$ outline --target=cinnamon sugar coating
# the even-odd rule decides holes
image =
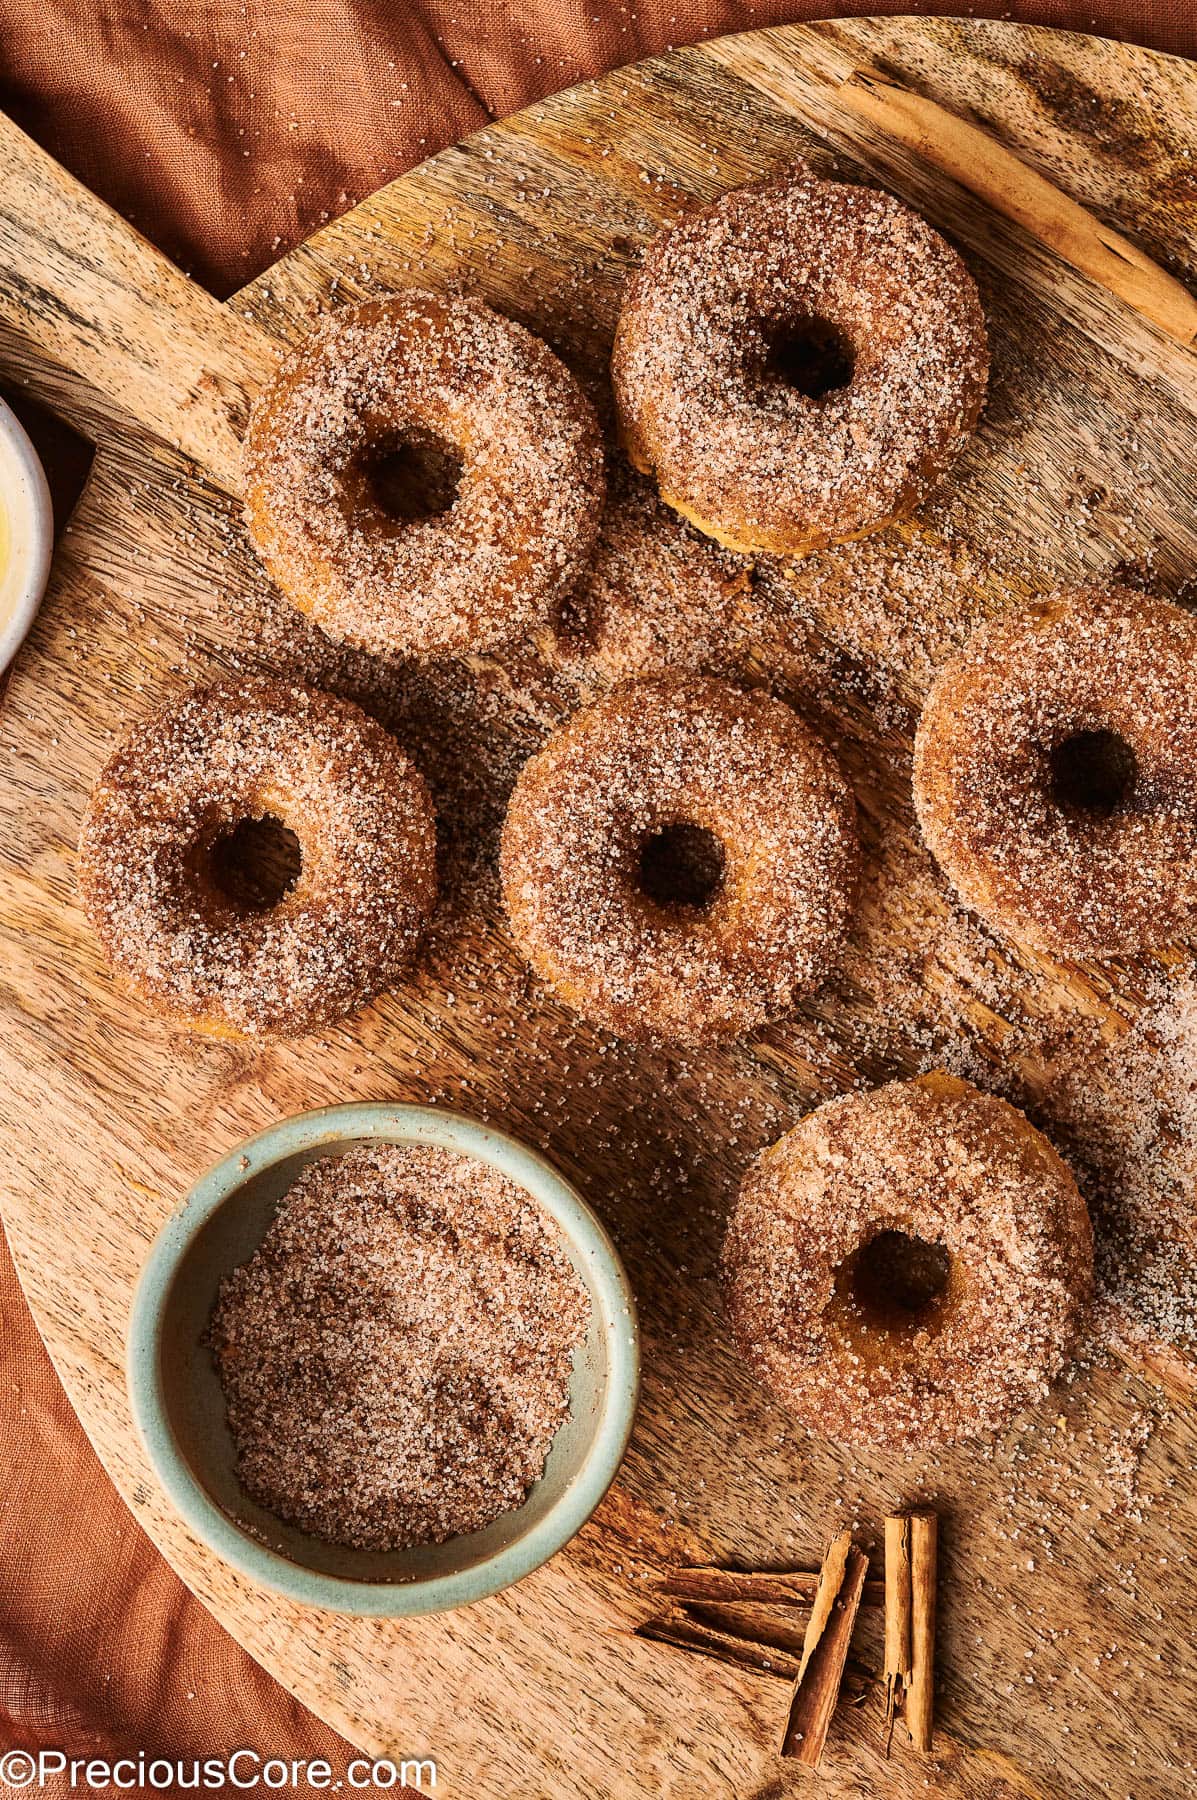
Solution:
[[[253,410],[246,441],[246,520],[255,547],[280,589],[331,637],[379,654],[412,656],[484,651],[515,640],[547,621],[584,566],[595,542],[605,487],[601,443],[594,412],[571,373],[535,335],[471,297],[414,291],[349,308],[327,319],[285,358]],[[408,447],[428,446],[461,464],[450,505],[427,516],[395,517],[381,498],[376,478],[387,457]]]
[[[1197,916],[1197,618],[1183,609],[1124,588],[1078,587],[984,625],[939,675],[925,705],[916,739],[914,794],[923,837],[964,901],[1015,940],[1066,957],[1103,957],[1160,947],[1192,933]]]
[[[854,800],[832,755],[787,706],[763,692],[742,692],[712,677],[658,676],[621,684],[570,720],[521,771],[504,825],[501,854],[504,895],[515,938],[539,976],[577,1011],[628,1038],[661,1037],[688,1043],[741,1034],[789,1010],[796,995],[817,986],[828,972],[845,932],[859,876]],[[645,851],[678,828],[707,834],[721,856],[721,873],[704,905],[655,893],[645,884]]]
[[[132,730],[107,763],[91,795],[80,842],[80,886],[85,908],[107,958],[151,1006],[181,1024],[222,1035],[293,1036],[333,1022],[361,1006],[391,982],[410,961],[436,897],[435,821],[424,780],[389,734],[352,703],[284,681],[240,678],[193,691]],[[256,910],[229,897],[214,875],[213,852],[239,824],[273,816],[297,837],[303,863],[293,885],[272,908]]]
[[[926,222],[892,195],[857,186],[819,181],[800,165],[782,179],[735,191],[656,238],[628,289],[617,331],[612,370],[623,442],[634,465],[657,476],[663,497],[699,527],[736,550],[801,553],[870,531],[912,510],[938,482],[979,417],[989,369],[984,317],[974,282],[956,252]],[[822,395],[800,391],[786,365],[787,349],[812,332],[837,346],[835,385]]]
[[[1050,1144],[1012,1106],[940,1073],[833,1100],[811,1113],[757,1160],[745,1180],[724,1242],[724,1297],[737,1346],[762,1381],[810,1429],[843,1444],[912,1452],[988,1433],[1045,1391],[1070,1354],[1091,1289],[1093,1254],[1091,1224],[1073,1178]],[[942,1287],[918,1309],[860,1282],[861,1253],[889,1232],[918,1240],[940,1259]]]
[[[224,1392],[240,1480],[261,1505],[329,1541],[365,1549],[388,1550],[474,1532],[523,1504],[569,1411],[573,1352],[586,1335],[591,1303],[556,1227],[516,1183],[477,1159],[431,1146],[372,1143],[309,1164],[291,1187],[254,1255],[223,1279],[208,1334]]]

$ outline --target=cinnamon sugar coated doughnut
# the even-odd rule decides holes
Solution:
[[[380,654],[415,656],[489,650],[543,625],[584,566],[596,538],[604,491],[603,459],[596,416],[574,378],[544,342],[476,299],[414,291],[349,308],[329,318],[287,356],[253,409],[246,442],[246,519],[256,549],[281,590],[331,637]]]
[[[658,1036],[688,1042],[744,1033],[790,1009],[797,994],[817,986],[829,971],[846,929],[859,874],[854,801],[833,756],[788,707],[763,692],[741,692],[713,678],[660,676],[621,684],[570,720],[524,768],[516,785],[501,838],[504,897],[516,940],[540,977],[576,1011],[628,1038]]]
[[[911,1453],[990,1432],[1045,1391],[1071,1353],[1092,1285],[1092,1229],[1073,1177],[1047,1140],[1014,1108],[958,1079],[940,1073],[834,1099],[815,1110],[757,1160],[743,1183],[722,1254],[725,1301],[736,1344],[759,1378],[805,1426],[840,1443]]]
[[[924,220],[889,193],[817,179],[799,166],[782,179],[734,191],[657,237],[627,289],[611,366],[624,444],[634,465],[656,475],[664,498],[700,528],[733,549],[799,554],[870,531],[912,510],[937,483],[976,423],[985,394],[989,362],[984,318],[974,282],[956,252]]]
[[[1085,587],[1061,591],[1029,609],[1016,609],[981,627],[939,675],[925,705],[916,738],[914,795],[923,838],[963,900],[1013,939],[1056,954],[1081,958],[1137,953],[1192,934],[1197,918],[1197,616],[1129,589]]]
[[[108,762],[92,792],[80,842],[80,885],[86,910],[108,959],[151,1006],[178,1023],[223,1035],[290,1036],[332,1023],[360,1007],[393,980],[411,959],[436,897],[435,821],[424,781],[390,735],[352,703],[292,683],[240,678],[196,690],[132,730]],[[268,897],[239,889],[229,879],[225,857],[239,830],[262,818],[276,821],[297,840],[301,865],[290,889]]]

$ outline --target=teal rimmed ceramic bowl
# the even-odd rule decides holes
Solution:
[[[291,1117],[239,1146],[204,1176],[166,1222],[152,1248],[134,1296],[128,1339],[128,1378],[134,1418],[162,1486],[190,1528],[234,1568],[297,1601],[359,1615],[416,1615],[477,1601],[519,1580],[561,1549],[589,1518],[615,1476],[630,1434],[638,1392],[639,1360],[635,1302],[619,1257],[592,1210],[544,1158],[501,1132],[440,1108],[371,1103],[333,1107]],[[370,1140],[431,1145],[470,1155],[498,1169],[526,1190],[559,1227],[568,1251],[591,1296],[592,1316],[586,1339],[575,1353],[570,1416],[557,1432],[545,1469],[523,1506],[477,1533],[404,1551],[370,1552],[338,1548],[283,1522],[256,1504],[240,1485],[216,1369],[202,1341],[221,1277],[254,1254],[282,1197],[305,1164]]]

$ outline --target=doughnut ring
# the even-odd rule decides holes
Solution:
[[[411,960],[436,898],[435,822],[425,782],[389,734],[353,704],[290,682],[240,678],[193,691],[132,731],[108,761],[91,795],[80,841],[80,886],[86,911],[108,960],[153,1008],[175,1023],[224,1036],[288,1037],[326,1026],[356,1010],[390,983]],[[301,862],[290,889],[266,898],[231,885],[224,854],[246,822],[271,818],[297,841]]]
[[[1012,939],[1065,958],[1099,958],[1163,947],[1192,932],[1197,912],[1197,616],[1123,587],[1063,590],[1028,610],[1012,611],[981,627],[936,678],[915,735],[914,798],[923,838],[964,902]]]
[[[725,1303],[736,1345],[763,1383],[806,1427],[839,1443],[912,1453],[990,1432],[1045,1391],[1072,1350],[1092,1284],[1092,1229],[1073,1177],[1047,1140],[1013,1106],[939,1072],[834,1099],[811,1113],[759,1158],[744,1180],[723,1249]]]
[[[781,179],[734,191],[657,237],[628,288],[617,329],[612,368],[622,441],[634,466],[657,477],[663,498],[695,525],[733,550],[798,555],[869,532],[907,514],[936,486],[976,423],[987,387],[988,351],[983,313],[974,282],[958,255],[923,219],[889,193],[815,178],[800,166]]]
[[[261,561],[286,596],[330,637],[385,656],[433,656],[494,649],[544,624],[583,570],[596,540],[605,487],[600,433],[593,410],[572,375],[543,342],[475,298],[412,291],[333,314],[286,357],[252,410],[246,441],[246,522]]]
[[[688,1043],[741,1034],[789,1010],[796,996],[819,985],[834,961],[848,923],[859,875],[854,800],[832,755],[787,706],[763,692],[742,692],[714,678],[674,675],[627,681],[575,716],[524,766],[510,803],[500,847],[504,897],[516,941],[543,981],[578,1012],[628,1038],[660,1037]]]

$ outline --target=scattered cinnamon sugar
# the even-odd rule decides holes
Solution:
[[[794,560],[764,559],[757,566],[758,587],[781,615],[813,635],[823,632],[821,681],[837,687],[850,682],[879,713],[882,723],[909,730],[911,710],[919,706],[939,667],[961,648],[970,630],[996,606],[1010,604],[1009,588],[996,589],[986,561],[964,541],[944,537],[921,522],[910,522]]]
[[[335,1543],[366,1549],[394,1549],[476,1531],[523,1502],[568,1411],[572,1353],[584,1336],[589,1315],[588,1297],[554,1227],[519,1186],[478,1160],[429,1146],[370,1145],[309,1164],[289,1191],[255,1255],[223,1280],[208,1334],[226,1398],[240,1478],[254,1499],[280,1517]]]
[[[651,485],[616,459],[609,475],[610,493],[601,526],[597,551],[584,577],[564,603],[546,649],[555,663],[583,682],[609,682],[671,670],[722,673],[743,664],[748,648],[763,629],[762,610],[756,599],[748,562],[702,537],[660,501]]]
[[[1060,1147],[1074,1163],[1095,1218],[1100,1327],[1114,1340],[1138,1348],[1155,1343],[1197,1349],[1197,975],[1190,972],[1173,984],[1158,979],[1155,999],[1124,1033],[1107,1042],[1094,1026],[1079,1022],[1049,1056],[1046,1087],[1038,1108]]]

